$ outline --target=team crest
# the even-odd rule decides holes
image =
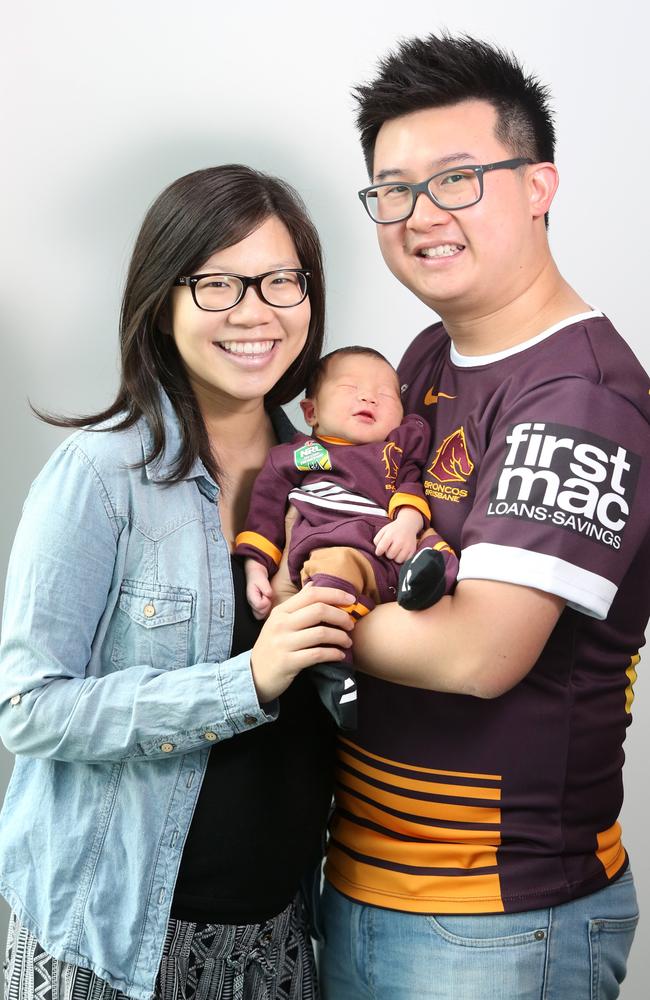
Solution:
[[[441,483],[466,482],[475,467],[469,455],[463,427],[461,426],[442,442],[428,471],[432,475]]]
[[[403,453],[403,449],[394,442],[390,440],[385,446],[382,453],[382,459],[384,467],[386,482],[392,482],[396,479],[399,468],[399,464],[400,458]]]
[[[315,471],[332,471],[332,466],[330,456],[328,451],[318,442],[313,440],[309,440],[294,452],[294,462],[297,469],[304,472]]]

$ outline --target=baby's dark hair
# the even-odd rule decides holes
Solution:
[[[318,391],[322,382],[326,375],[329,362],[335,357],[345,355],[363,355],[372,357],[385,363],[393,368],[390,362],[378,351],[372,348],[361,345],[353,345],[334,350],[320,358],[312,370],[308,378],[305,394],[306,399],[312,399]]]
[[[410,113],[428,108],[451,106],[467,100],[482,100],[492,105],[497,112],[496,137],[517,157],[528,157],[537,162],[554,160],[555,132],[548,88],[532,75],[528,74],[513,54],[469,35],[453,36],[444,32],[440,37],[433,34],[423,38],[412,38],[401,41],[395,50],[381,60],[378,73],[372,81],[354,88],[353,95],[358,103],[357,123],[368,173],[372,180],[375,143],[380,127],[386,122]]]

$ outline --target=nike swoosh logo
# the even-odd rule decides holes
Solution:
[[[441,392],[435,393],[432,386],[427,392],[424,398],[424,405],[430,405],[438,403],[439,398],[454,399],[457,397]]]

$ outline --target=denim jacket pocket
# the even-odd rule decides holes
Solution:
[[[194,600],[192,592],[185,588],[175,588],[126,579],[122,584],[114,619],[114,637],[111,656],[112,663],[120,670],[135,665],[147,665],[157,669],[175,669],[188,665],[189,630],[193,612]]]

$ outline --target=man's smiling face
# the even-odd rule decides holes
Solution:
[[[533,220],[540,214],[532,212],[526,168],[490,172],[485,175],[483,198],[476,205],[453,212],[438,208],[425,194],[419,196],[410,219],[377,227],[381,252],[392,273],[424,302],[443,316],[485,315],[495,311],[520,294],[535,269],[538,242],[533,239]],[[471,100],[448,106],[417,111],[386,122],[379,131],[374,150],[373,182],[402,181],[416,183],[447,167],[493,163],[519,155],[495,137],[497,116],[494,107],[485,101]]]

